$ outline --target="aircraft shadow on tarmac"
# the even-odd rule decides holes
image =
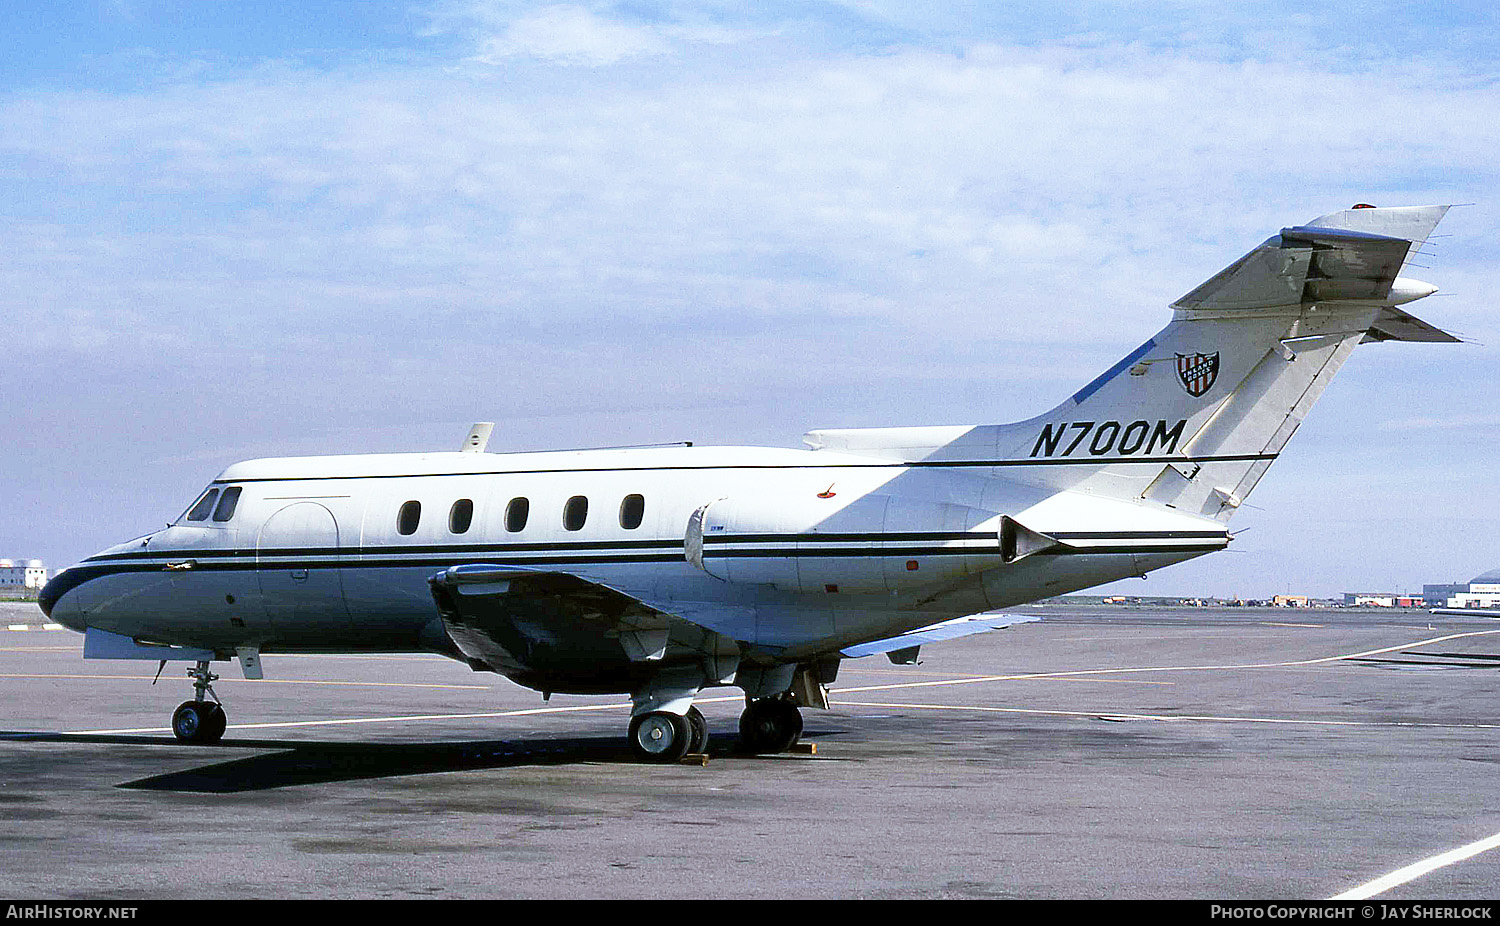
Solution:
[[[454,743],[403,744],[227,739],[213,746],[184,747],[184,755],[205,755],[228,749],[266,749],[275,751],[121,783],[115,787],[127,789],[207,793],[249,792],[293,786],[457,771],[596,763],[640,764],[624,738],[603,736],[553,739],[473,741]],[[119,735],[76,735],[34,732],[0,731],[0,739],[19,741],[181,746],[171,737]],[[713,757],[735,755],[736,736],[710,737],[707,753]]]
[[[1467,669],[1500,669],[1500,655],[1472,653],[1430,653],[1422,651],[1408,650],[1402,651],[1402,655],[1425,657],[1421,659],[1359,658],[1349,660],[1356,663],[1386,667],[1437,667]]]

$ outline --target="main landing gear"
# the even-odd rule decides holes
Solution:
[[[673,763],[691,753],[702,753],[707,746],[708,730],[704,717],[696,707],[690,707],[685,715],[659,710],[639,715],[632,719],[629,730],[629,742],[638,759],[659,763]],[[800,710],[789,697],[773,697],[749,701],[739,721],[740,750],[750,754],[769,754],[787,751],[795,745],[804,729]]]
[[[654,711],[636,716],[632,719],[629,730],[630,745],[638,758],[648,761],[663,763],[675,762],[690,753],[700,753],[706,748],[708,737],[707,722],[697,707],[689,707],[684,716],[666,711]]]
[[[739,722],[740,744],[743,751],[753,754],[764,754],[784,752],[792,748],[799,739],[803,729],[803,721],[799,710],[789,696],[774,697],[749,700]]]
[[[216,742],[221,739],[227,725],[227,716],[210,684],[220,677],[209,670],[210,663],[205,660],[197,662],[196,668],[188,670],[188,675],[194,679],[195,699],[181,704],[174,713],[172,719],[172,731],[179,741],[198,744]],[[204,695],[211,695],[214,700],[209,702]]]

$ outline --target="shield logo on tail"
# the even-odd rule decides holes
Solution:
[[[1188,354],[1176,353],[1176,367],[1178,378],[1189,395],[1199,397],[1205,394],[1213,385],[1216,380],[1219,370],[1220,355],[1217,351],[1211,354],[1196,353]]]

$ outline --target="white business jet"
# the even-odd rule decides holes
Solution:
[[[1398,275],[1449,207],[1376,208],[1362,205],[1283,230],[1175,303],[1169,325],[1041,417],[1012,424],[812,431],[805,449],[682,446],[503,454],[486,454],[489,426],[477,425],[460,451],[264,459],[230,465],[170,526],[91,556],[47,584],[40,602],[52,619],[85,634],[84,657],[190,661],[196,696],[175,711],[171,729],[183,742],[216,742],[227,728],[210,663],[238,658],[246,677],[262,677],[261,653],[436,652],[544,693],[628,693],[633,704],[628,741],[644,760],[670,761],[704,749],[709,731],[693,700],[705,687],[740,686],[748,702],[739,723],[742,747],[757,754],[787,750],[802,733],[801,707],[823,708],[842,659],[885,653],[893,662],[914,662],[920,645],[1036,619],[994,611],[1166,567],[1228,546],[1227,524],[1356,345],[1371,340],[1457,341],[1397,307],[1433,293],[1436,287]]]

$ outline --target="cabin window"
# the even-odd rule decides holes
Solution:
[[[207,519],[214,506],[220,490],[216,488],[211,488],[192,507],[187,516],[188,521],[201,521]]]
[[[404,503],[399,510],[397,522],[398,533],[402,535],[410,535],[416,532],[420,521],[421,511],[420,501],[412,500]]]
[[[459,534],[467,532],[472,522],[474,507],[472,499],[463,498],[455,501],[450,510],[449,528],[452,533]]]
[[[620,526],[628,531],[638,528],[643,521],[644,509],[644,497],[639,494],[629,494],[623,500],[620,507],[619,518]]]
[[[563,526],[570,531],[580,530],[586,522],[588,507],[588,499],[583,496],[575,496],[568,499],[563,512]]]
[[[213,521],[218,522],[227,522],[233,517],[242,488],[238,486],[233,486],[225,489],[213,513]]]
[[[505,520],[506,531],[514,533],[525,529],[529,514],[529,500],[524,497],[516,497],[511,500],[507,506]]]

